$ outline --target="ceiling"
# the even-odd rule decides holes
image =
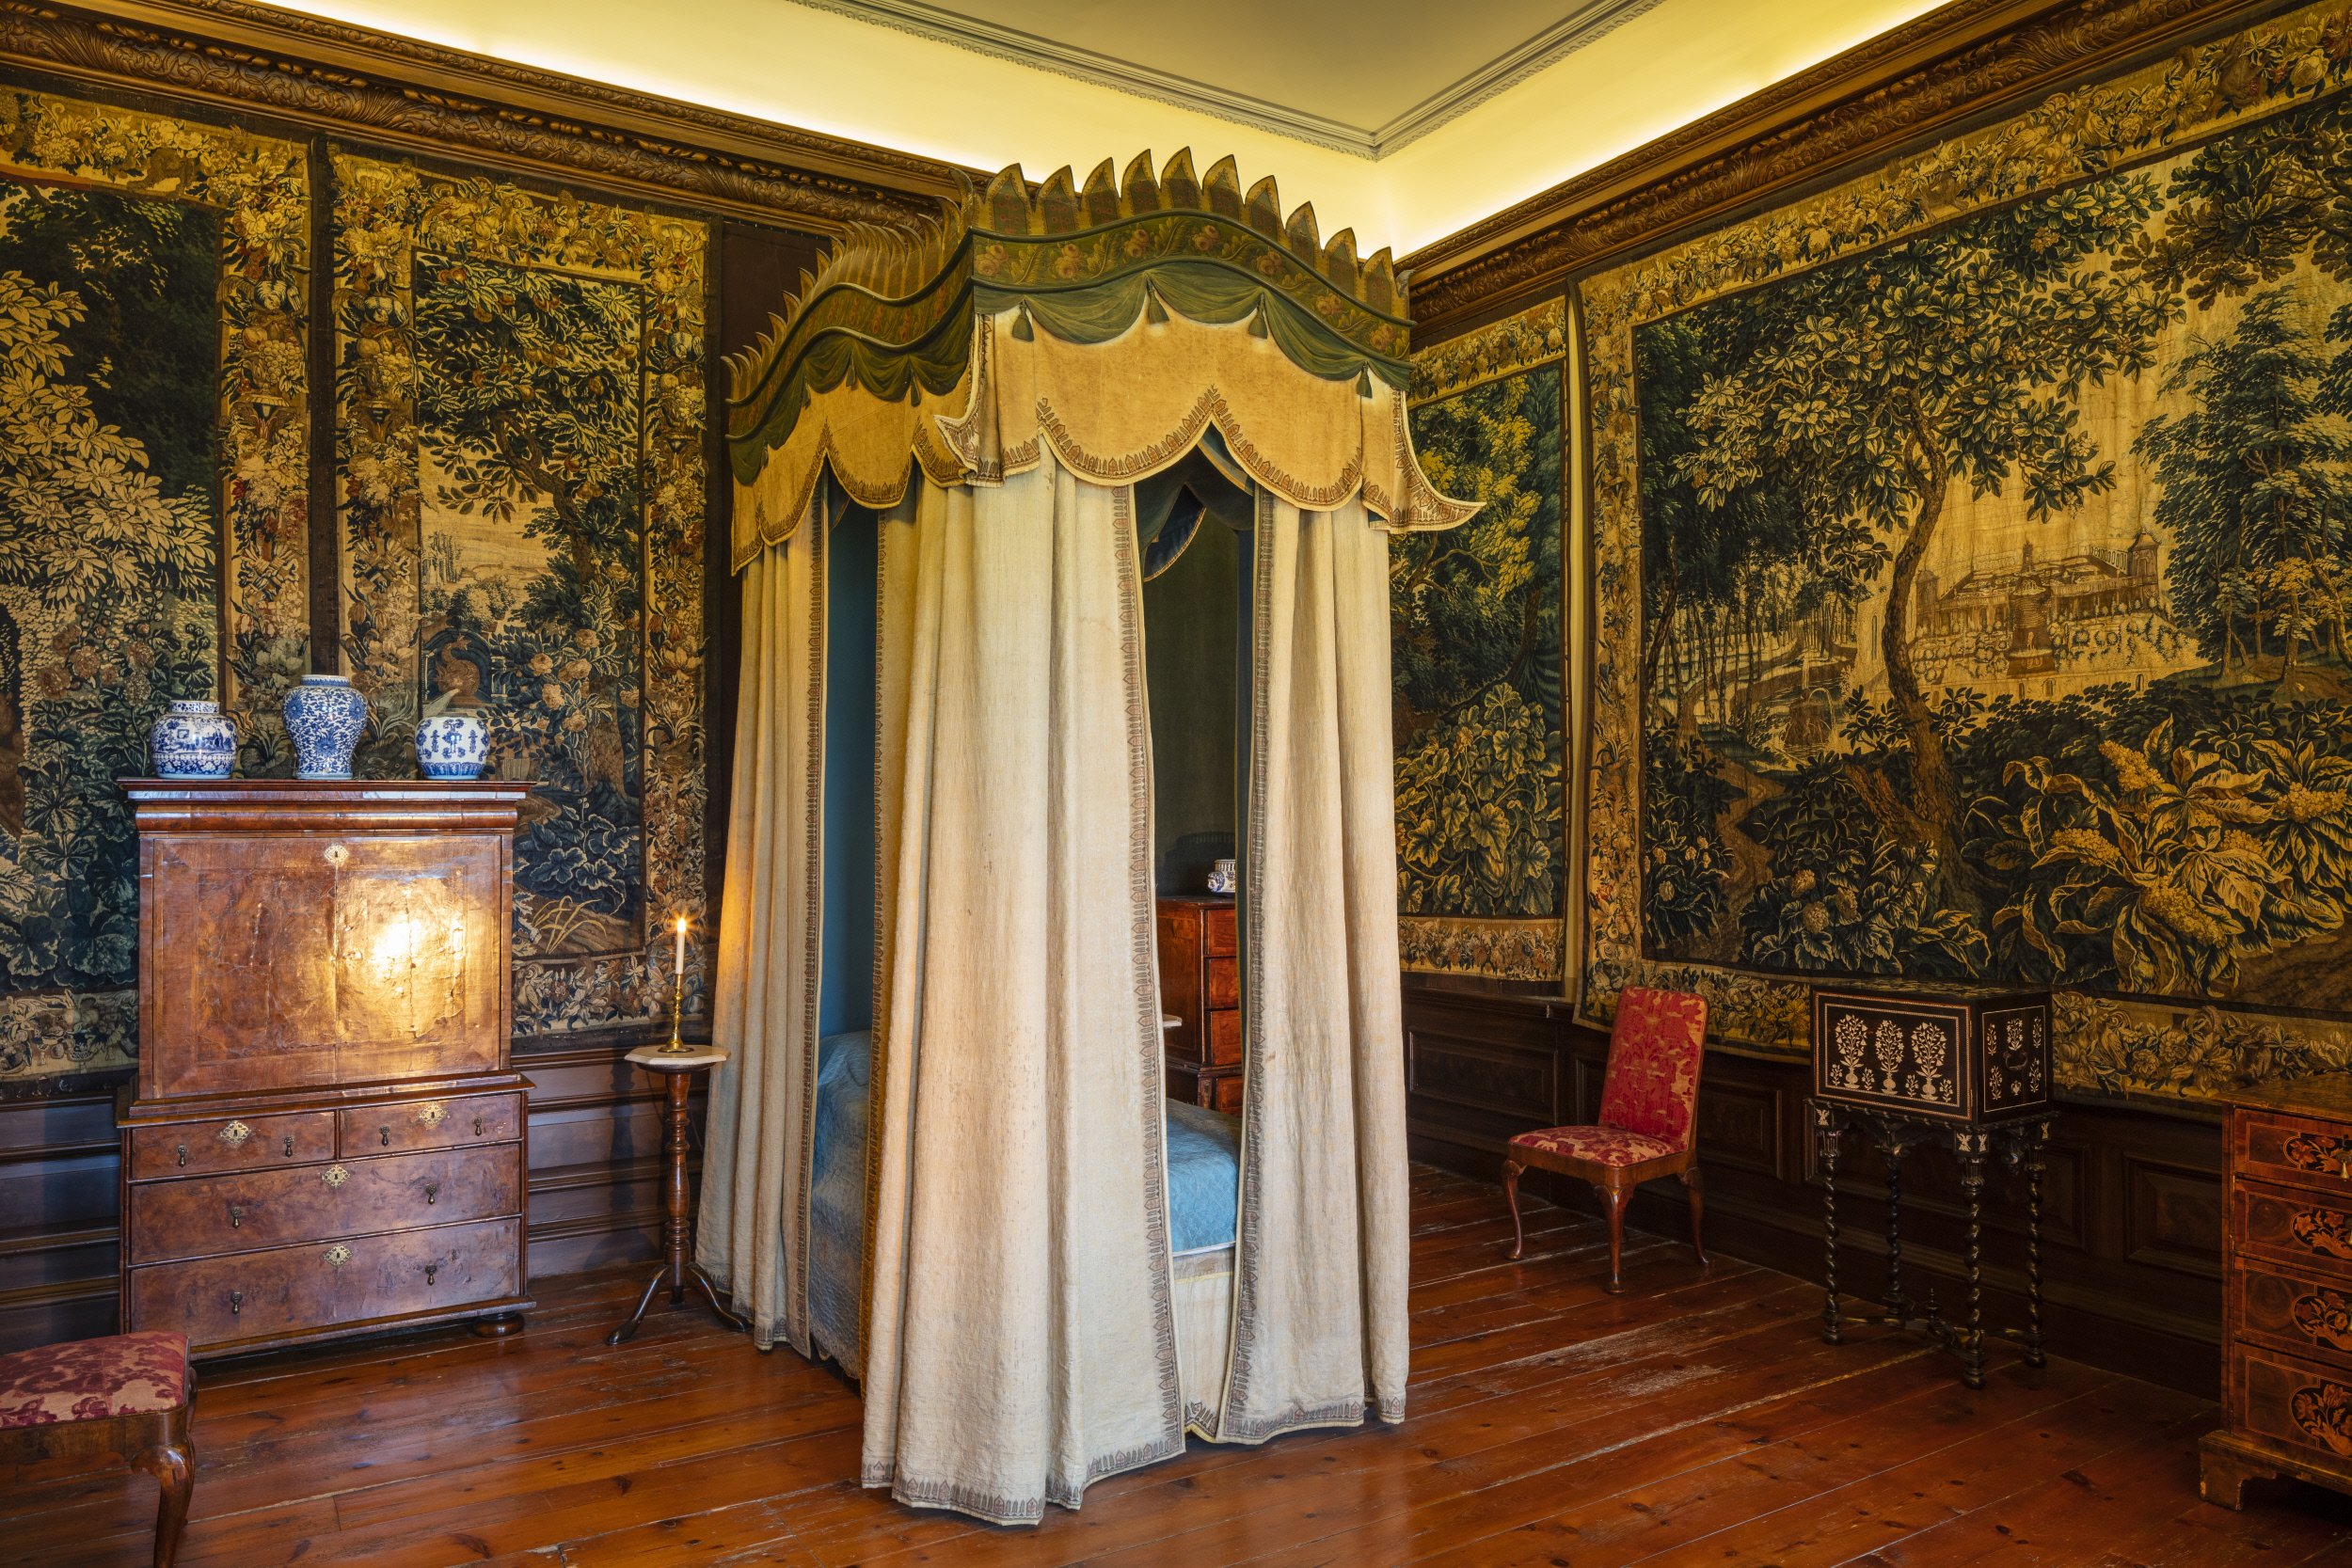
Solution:
[[[1376,158],[1422,135],[1664,0],[1486,0],[1438,6],[1421,0],[1187,0],[1176,26],[1167,7],[1140,8],[1116,0],[960,0],[948,6],[919,0],[798,0],[809,6],[1241,121],[1343,151]]]
[[[1100,162],[1190,148],[1199,168],[1232,154],[1246,183],[1274,176],[1288,206],[1311,198],[1324,233],[1353,227],[1362,254],[1389,245],[1402,256],[1931,10],[1940,0],[953,0],[953,10],[915,0],[278,0],[293,8],[556,71],[993,171],[1018,162],[1036,179],[1071,164],[1081,180]]]

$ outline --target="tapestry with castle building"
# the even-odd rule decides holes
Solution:
[[[2090,88],[1588,285],[1601,625],[1591,810],[1601,858],[1590,885],[1602,987],[1706,971],[1744,1035],[1799,1048],[1801,975],[2026,983],[2060,989],[2064,1080],[2074,1092],[2200,1100],[2233,1084],[2345,1066],[2344,1014],[2352,1012],[2352,496],[2351,14],[2329,3]]]

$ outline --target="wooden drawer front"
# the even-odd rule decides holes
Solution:
[[[345,1158],[371,1156],[389,1150],[438,1148],[513,1141],[520,1135],[523,1113],[520,1095],[508,1093],[445,1099],[398,1101],[341,1110],[341,1150]]]
[[[232,1257],[135,1268],[130,1278],[131,1329],[183,1331],[197,1347],[268,1338],[336,1324],[515,1298],[522,1293],[519,1219],[510,1219],[305,1244]]]
[[[1232,958],[1210,958],[1206,967],[1207,1006],[1211,1008],[1230,1008],[1239,1006],[1240,996],[1237,959]]]
[[[130,1134],[131,1177],[134,1180],[225,1171],[263,1169],[294,1163],[329,1160],[335,1152],[333,1114],[320,1111],[135,1128]]]
[[[2352,1128],[2264,1112],[2240,1110],[2233,1113],[2233,1133],[2238,1155],[2237,1168],[2245,1176],[2335,1189],[2352,1203]]]
[[[1206,909],[1204,920],[1206,949],[1211,957],[1232,957],[1238,952],[1236,910],[1229,905]]]
[[[1240,1115],[1244,1100],[1244,1079],[1238,1073],[1218,1078],[1214,1081],[1212,1102],[1214,1109],[1231,1115]]]
[[[2237,1334],[2245,1340],[2352,1367],[2352,1278],[2327,1279],[2294,1271],[2242,1267],[2235,1275],[2232,1288],[2235,1297]]]
[[[1208,1013],[1209,1061],[1216,1065],[1239,1064],[1243,1056],[1242,1017],[1238,1010],[1229,1009]]]
[[[507,1145],[480,1149],[424,1152],[249,1173],[137,1184],[130,1188],[130,1239],[134,1264],[196,1258],[411,1226],[438,1225],[519,1212],[522,1188],[519,1146]]]
[[[2328,1202],[2315,1193],[2242,1180],[2234,1184],[2232,1196],[2231,1237],[2235,1251],[2242,1256],[2265,1258],[2296,1268],[2317,1270],[2328,1276],[2352,1275],[2352,1206]]]
[[[2239,1359],[2238,1376],[2233,1382],[2235,1408],[2230,1412],[2233,1426],[2260,1436],[2312,1450],[2340,1460],[2352,1459],[2352,1374],[2248,1346],[2233,1352]]]

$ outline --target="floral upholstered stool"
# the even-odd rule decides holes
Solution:
[[[1702,1267],[1707,1263],[1701,1241],[1702,1185],[1695,1159],[1695,1109],[1707,1012],[1703,997],[1629,987],[1619,994],[1597,1125],[1565,1126],[1524,1132],[1510,1140],[1502,1179],[1514,1224],[1513,1260],[1524,1253],[1517,1187],[1524,1170],[1533,1166],[1594,1185],[1602,1199],[1609,1229],[1610,1265],[1608,1291],[1620,1291],[1624,1213],[1633,1192],[1644,1180],[1678,1176],[1688,1195],[1692,1250]]]
[[[147,1332],[64,1343],[0,1355],[0,1472],[16,1473],[50,1460],[111,1453],[155,1477],[161,1487],[153,1559],[156,1568],[168,1568],[175,1559],[193,1490],[193,1459],[189,1433],[194,1380],[185,1337],[177,1333]]]

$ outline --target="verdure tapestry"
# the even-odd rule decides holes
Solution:
[[[280,773],[291,766],[278,710],[284,688],[307,668],[307,167],[300,147],[229,129],[0,87],[0,1091],[62,1084],[127,1067],[136,1058],[135,834],[115,779],[148,772],[146,733],[171,698],[218,699],[240,727],[242,772]]]
[[[1641,978],[1707,990],[1726,1038],[1761,1049],[1804,1049],[1806,976],[1886,976],[2058,987],[2059,1083],[2070,1095],[2194,1104],[2231,1085],[2344,1068],[2352,1053],[2352,6],[2316,6],[2040,106],[1801,203],[1710,234],[1587,283],[1597,581],[1586,1010],[1606,1017],[1618,987]]]
[[[1399,885],[1403,958],[1406,968],[1522,980],[1559,980],[1564,974],[1565,812],[1562,651],[1562,411],[1566,327],[1559,301],[1414,355],[1411,431],[1424,471],[1441,493],[1481,502],[1479,515],[1457,531],[1396,536],[1391,557]]]
[[[344,654],[373,712],[358,766],[367,775],[412,776],[415,723],[437,711],[474,712],[490,727],[492,775],[533,782],[516,847],[514,1010],[518,1034],[564,1034],[665,1019],[671,989],[669,923],[680,914],[693,922],[688,1010],[702,1012],[704,745],[702,594],[705,226],[693,221],[337,152],[334,222],[336,357]]]

